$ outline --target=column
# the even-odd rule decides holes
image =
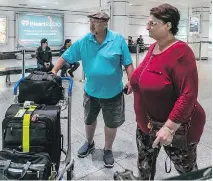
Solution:
[[[194,52],[195,56],[197,60],[206,60],[208,59],[208,55],[209,37],[209,29],[210,23],[209,21],[210,7],[194,7],[189,9],[189,36],[188,41],[189,39],[189,44]]]
[[[129,34],[129,2],[124,0],[101,0],[100,3],[103,10],[103,7],[110,7],[110,18],[109,27],[110,29],[119,33],[122,34],[125,39],[127,39]]]

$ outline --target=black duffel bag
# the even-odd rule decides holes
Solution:
[[[6,148],[1,151],[0,152],[0,180],[48,180],[48,179],[51,174],[51,169],[52,165],[51,160],[48,154],[46,153],[26,153],[20,152]]]
[[[56,105],[59,101],[63,99],[63,92],[62,81],[60,77],[56,75],[44,72],[40,72],[36,71],[27,76],[23,81],[20,82],[19,89],[18,101],[19,103],[23,103],[26,101],[32,101],[37,104]]]

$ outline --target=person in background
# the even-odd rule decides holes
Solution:
[[[90,18],[90,32],[81,39],[76,41],[68,49],[59,59],[52,71],[52,73],[57,74],[57,73],[65,62],[72,63],[82,60],[83,69],[86,77],[86,80],[84,88],[84,99],[83,103],[84,109],[84,118],[86,134],[86,141],[78,151],[78,157],[83,158],[90,154],[95,148],[94,135],[97,123],[97,118],[100,111],[102,109],[103,116],[105,124],[105,145],[103,150],[104,154],[103,156],[104,166],[111,169],[114,165],[114,159],[112,150],[112,146],[116,136],[117,128],[121,126],[125,121],[125,109],[123,89],[125,86],[125,93],[130,94],[132,91],[129,81],[123,88],[122,76],[123,77],[122,65],[124,66],[129,80],[134,69],[132,64],[132,60],[126,41],[119,33],[109,30],[108,27],[109,16],[103,12],[99,12],[87,17]]]
[[[141,34],[137,40],[137,44],[139,45],[140,51],[140,52],[144,52],[144,41],[142,37],[142,36]]]
[[[128,36],[128,46],[129,50],[131,53],[135,52],[134,49],[135,49],[134,42],[131,36]]]
[[[51,71],[54,66],[52,63],[52,53],[50,47],[48,46],[48,42],[46,38],[43,38],[41,41],[41,46],[38,47],[36,51],[36,55],[37,63],[38,68],[40,71],[47,72]]]
[[[202,135],[206,119],[205,113],[202,107],[197,101],[198,91],[198,73],[194,54],[190,47],[185,42],[178,40],[175,36],[178,31],[178,26],[180,19],[180,15],[178,9],[168,4],[161,5],[150,10],[150,16],[147,25],[147,29],[150,37],[156,40],[151,46],[146,56],[142,62],[132,75],[131,79],[131,83],[134,95],[134,108],[136,115],[137,126],[136,135],[136,139],[138,150],[138,169],[142,180],[148,180],[151,171],[154,149],[158,154],[162,145],[168,156],[174,164],[176,170],[181,174],[197,170],[197,146]],[[171,169],[166,167],[167,174]]]
[[[73,73],[80,65],[80,63],[79,62],[75,62],[71,64],[69,63],[64,63],[64,64],[61,71],[61,77],[64,77],[67,72],[69,73],[71,77],[74,77]],[[64,46],[60,49],[60,53],[59,56],[63,56],[62,55],[72,44],[72,43],[71,39],[66,39],[64,43]]]

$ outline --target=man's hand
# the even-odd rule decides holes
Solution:
[[[161,147],[162,145],[166,146],[171,144],[173,139],[173,136],[164,125],[156,134],[156,138],[157,137],[153,143],[152,147],[155,148],[156,148],[159,143],[160,143]]]
[[[132,88],[129,80],[128,82],[125,86],[124,88],[127,88],[127,95],[131,94],[132,92]]]
[[[56,75],[57,75],[57,71],[53,68],[51,72]]]
[[[51,72],[56,75],[57,75],[58,72],[61,68],[65,62],[65,60],[61,57],[60,57],[57,62],[55,66],[53,68]]]

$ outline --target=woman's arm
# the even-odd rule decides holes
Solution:
[[[182,123],[188,123],[193,112],[197,100],[198,90],[198,75],[195,58],[193,53],[191,49],[189,48],[185,48],[185,53],[181,56],[173,67],[171,73],[171,79],[176,93],[178,97],[171,112],[170,113],[168,119],[163,127],[158,131],[156,135],[157,137],[153,144],[153,147],[156,147],[160,142],[161,144],[162,145],[167,145],[171,143],[172,141],[172,136]]]
[[[172,70],[172,79],[175,90],[178,97],[165,125],[171,129],[175,131],[176,131],[181,123],[186,123],[190,121],[190,118],[192,114],[197,100],[198,92],[198,75],[195,58],[193,53],[191,49],[187,50],[184,55],[179,59],[175,65]]]

